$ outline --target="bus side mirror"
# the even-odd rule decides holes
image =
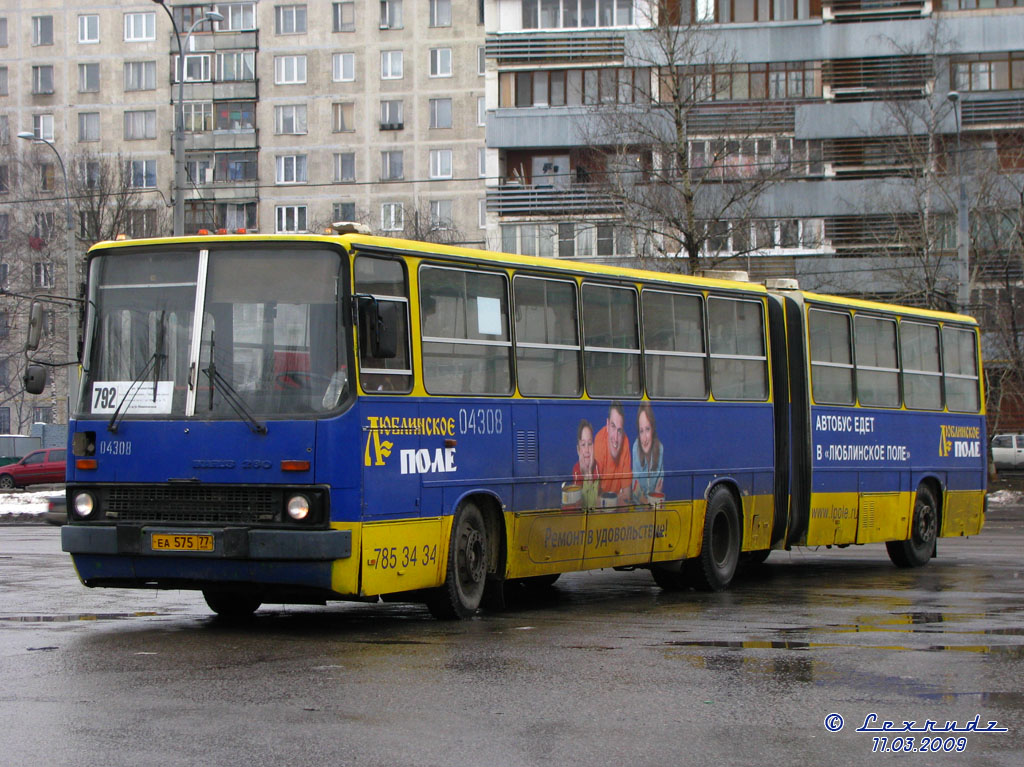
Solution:
[[[46,382],[46,368],[41,365],[28,365],[23,380],[26,393],[34,395],[41,394],[45,388]]]
[[[44,317],[44,310],[42,305],[38,303],[32,303],[30,310],[28,331],[25,346],[25,351],[35,351],[39,345],[43,327]]]
[[[380,359],[394,359],[398,353],[398,307],[394,302],[377,300],[371,297],[360,296],[358,305],[359,339],[363,355]]]

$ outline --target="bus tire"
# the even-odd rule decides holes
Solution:
[[[204,589],[202,592],[204,599],[211,610],[221,617],[229,619],[242,619],[250,617],[262,604],[260,598],[250,593],[230,590],[212,589]]]
[[[473,502],[467,502],[457,511],[453,524],[444,584],[434,592],[428,602],[429,611],[435,618],[443,620],[456,620],[470,617],[476,613],[484,595],[488,565],[488,549],[487,530],[481,510]]]
[[[938,504],[932,491],[927,485],[920,485],[915,496],[914,510],[911,528],[910,540],[886,542],[886,546],[889,557],[896,566],[902,568],[919,567],[925,565],[934,554],[938,532],[939,520]]]
[[[712,490],[707,503],[701,552],[697,558],[689,563],[686,569],[696,589],[706,591],[721,591],[727,588],[735,574],[740,557],[741,539],[740,516],[734,496],[727,487],[720,485]]]

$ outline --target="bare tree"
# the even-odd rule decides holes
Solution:
[[[146,165],[138,163],[127,155],[104,156],[88,153],[73,155],[69,165],[69,188],[77,214],[78,238],[89,245],[99,241],[114,239],[117,235],[124,234],[135,237],[154,236],[166,230],[167,220],[166,207],[155,204]]]
[[[584,172],[612,199],[623,224],[630,228],[640,253],[678,258],[675,267],[693,273],[758,249],[751,222],[764,216],[763,199],[768,188],[789,176],[793,108],[783,77],[781,93],[766,73],[756,76],[727,49],[721,37],[709,26],[684,17],[683,5],[672,0],[652,2],[644,50],[635,51],[633,71],[624,70],[616,85],[620,104],[592,106],[585,130],[593,159]],[[808,72],[808,96],[814,87],[814,73]]]

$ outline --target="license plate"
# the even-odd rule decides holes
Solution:
[[[153,534],[151,542],[152,551],[187,551],[210,552],[214,551],[214,535],[184,534]]]

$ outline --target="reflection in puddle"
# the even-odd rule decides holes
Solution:
[[[160,613],[149,611],[140,611],[142,612],[121,613],[50,615],[4,616],[0,616],[0,621],[32,623],[59,623],[83,621],[114,620],[121,620],[142,617],[154,617]]]

